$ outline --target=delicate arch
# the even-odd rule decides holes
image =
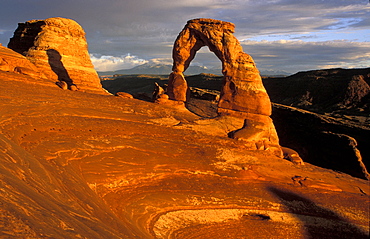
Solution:
[[[262,80],[252,58],[247,54],[243,52],[240,43],[233,35],[235,26],[231,23],[210,19],[195,19],[188,22],[175,41],[173,51],[173,71],[170,76],[167,91],[169,98],[173,100],[186,102],[188,97],[188,87],[183,72],[188,68],[196,53],[201,47],[206,46],[222,61],[222,71],[224,78],[220,98],[218,105],[218,113],[221,115],[230,115],[242,118],[244,119],[244,126],[240,129],[229,133],[230,137],[237,139],[245,140],[251,149],[268,150],[278,156],[282,155],[276,131],[272,121],[270,117],[271,113],[271,103],[267,93],[262,83]]]
[[[196,53],[201,47],[206,46],[222,61],[222,72],[224,76],[224,80],[219,103],[219,113],[226,113],[230,111],[234,111],[250,113],[254,114],[271,115],[271,105],[270,100],[262,83],[261,78],[253,60],[248,54],[244,53],[240,44],[233,34],[235,28],[234,24],[227,22],[211,19],[195,19],[188,22],[175,41],[173,51],[173,65],[172,72],[169,78],[168,94],[170,99],[180,101],[187,101],[188,95],[188,87],[183,72],[188,68]]]

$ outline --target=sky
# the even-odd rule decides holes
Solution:
[[[161,63],[172,64],[172,49],[174,41],[188,20],[198,18],[211,18],[231,22],[237,26],[234,34],[247,54],[251,55],[260,71],[284,71],[290,73],[309,70],[333,68],[359,68],[370,67],[370,5],[369,0],[208,0],[0,0],[0,43],[6,47],[19,23],[35,19],[44,19],[52,17],[63,17],[75,20],[84,28],[92,61],[97,71],[107,71],[130,68],[145,63]],[[204,46],[197,54],[192,64],[212,68],[220,68],[221,64],[219,59]]]

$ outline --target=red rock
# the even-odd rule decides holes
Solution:
[[[281,238],[337,238],[339,227],[341,238],[368,238],[368,212],[369,196],[368,182],[345,174],[307,164],[303,167],[298,167],[263,151],[247,150],[243,141],[228,139],[225,135],[201,133],[198,129],[217,131],[222,126],[198,124],[197,128],[187,127],[201,119],[193,114],[164,105],[137,100],[123,100],[117,97],[94,94],[77,94],[59,89],[53,84],[34,84],[27,75],[0,71],[0,173],[1,177],[0,200],[1,225],[0,234],[12,238],[128,238],[219,238],[222,234],[229,238],[273,238],[277,235]]]
[[[16,52],[8,48],[1,46],[0,47],[0,70],[2,71],[13,72],[21,74],[28,75],[37,79],[38,78],[45,78],[44,74],[41,73],[35,65],[30,62],[27,58]]]
[[[22,54],[33,63],[50,79],[54,81],[65,81],[68,85],[70,89],[72,85],[76,85],[80,90],[93,92],[102,94],[106,94],[101,85],[100,80],[92,64],[89,56],[87,43],[85,37],[85,32],[79,24],[72,20],[64,18],[57,17],[44,20],[32,20],[25,23],[20,23],[9,43],[7,46],[17,52]]]
[[[122,98],[126,98],[133,99],[134,98],[131,94],[124,92],[117,92],[115,95]]]
[[[304,165],[304,163],[300,156],[299,155],[295,150],[285,147],[281,147],[281,150],[282,148],[284,158],[289,160],[295,164],[300,165]]]
[[[168,100],[168,96],[169,95],[165,94],[166,92],[165,89],[163,89],[156,81],[154,84],[154,90],[152,96],[152,100],[154,101],[159,98],[163,97],[165,95],[165,96]]]
[[[216,238],[224,234],[228,238],[271,238],[277,235],[281,238],[336,238],[339,231],[342,238],[368,238],[369,197],[368,181],[357,179],[345,174],[313,166],[297,167],[262,151],[247,151],[244,142],[229,139],[223,135],[202,133],[199,129],[213,131],[222,128],[215,123],[206,125],[200,123],[197,128],[187,127],[201,119],[193,114],[163,105],[136,100],[124,100],[114,97],[95,94],[77,94],[56,88],[55,84],[34,84],[37,79],[24,74],[32,65],[27,59],[11,50],[0,48],[0,57],[12,69],[18,66],[19,73],[0,71],[0,168],[1,186],[0,190],[1,218],[0,234],[12,238]],[[269,124],[268,116],[256,114],[247,113],[245,126],[255,125],[251,128],[264,137],[267,133],[258,131],[261,123]],[[350,142],[351,150],[356,150],[357,143],[344,135],[337,135]],[[232,117],[219,117],[216,121],[224,122]],[[254,147],[266,147],[260,142],[255,143]],[[166,100],[181,105],[182,101]],[[243,136],[246,132],[241,131],[235,135]],[[167,99],[163,93],[159,99]]]
[[[184,77],[183,72],[188,68],[190,63],[194,58],[196,53],[201,47],[206,46],[222,61],[222,72],[224,76],[224,80],[218,105],[218,113],[222,115],[230,115],[244,118],[248,124],[233,135],[234,137],[248,141],[254,141],[256,145],[267,144],[273,146],[276,152],[281,153],[276,132],[272,121],[269,117],[272,109],[269,97],[262,83],[262,80],[251,56],[243,52],[242,48],[239,42],[233,34],[235,26],[231,23],[212,19],[195,19],[188,22],[175,41],[173,51],[173,71],[169,78],[169,83],[167,91],[170,99],[180,101],[187,101],[188,97],[188,87]],[[267,147],[257,147],[258,149]]]
[[[61,89],[66,90],[68,89],[68,84],[64,81],[59,81],[55,83],[57,84],[55,85],[58,85]]]
[[[173,72],[170,77],[169,87],[168,92],[171,99],[185,101],[187,86],[183,73],[188,67],[197,52],[201,47],[206,46],[221,60],[223,69],[222,71],[225,79],[221,94],[219,107],[222,108],[256,114],[271,115],[271,106],[269,98],[263,85],[261,78],[252,58],[248,54],[244,53],[240,44],[233,34],[235,26],[231,23],[210,19],[195,19],[189,21],[176,40],[173,51]]]
[[[188,87],[187,83],[182,72],[181,73],[177,72],[172,72],[169,77],[169,81],[167,91],[168,94],[170,99],[184,102],[187,101],[188,95],[189,94]]]

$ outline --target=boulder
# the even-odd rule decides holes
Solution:
[[[281,150],[282,148],[284,158],[289,160],[295,164],[302,165],[304,165],[304,163],[302,159],[296,151],[292,149],[285,147],[281,147]]]
[[[114,95],[122,98],[134,99],[132,98],[134,98],[131,94],[124,92],[118,92]]]
[[[57,84],[61,89],[66,90],[68,89],[68,85],[65,81],[61,80],[61,81],[56,82],[56,86]]]
[[[189,97],[189,89],[183,73],[188,68],[196,53],[201,47],[206,46],[222,61],[222,71],[224,78],[218,105],[218,113],[221,115],[229,115],[244,118],[246,123],[242,129],[229,135],[236,138],[254,142],[258,145],[269,145],[267,148],[275,148],[277,152],[281,153],[276,132],[273,125],[272,121],[269,117],[272,109],[269,97],[264,87],[258,70],[251,56],[243,52],[243,50],[239,42],[233,34],[235,26],[231,23],[212,19],[195,19],[188,22],[175,41],[173,49],[173,71],[170,76],[167,91],[170,99],[173,100],[186,102]],[[258,125],[258,130],[252,128]],[[265,149],[266,147],[256,147]]]
[[[154,82],[154,89],[152,97],[152,100],[155,101],[157,99],[162,97],[165,93],[165,89],[162,87],[156,82]]]
[[[57,17],[44,20],[33,20],[23,23],[19,23],[14,35],[10,40],[8,47],[25,56],[34,64],[50,79],[54,81],[63,81],[67,83],[69,89],[79,90],[97,93],[106,94],[101,85],[98,75],[93,66],[89,56],[87,43],[85,37],[85,33],[81,26],[73,20]]]

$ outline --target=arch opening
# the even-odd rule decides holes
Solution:
[[[169,77],[167,92],[169,99],[181,103],[189,102],[190,94],[188,83],[183,73],[187,69],[197,53],[202,47],[206,46],[221,60],[223,77],[222,84],[220,88],[220,97],[217,106],[217,114],[220,115],[237,117],[246,120],[242,129],[233,132],[229,136],[236,139],[242,139],[250,143],[252,147],[262,150],[270,149],[281,156],[281,152],[276,131],[270,117],[272,109],[271,103],[268,95],[262,83],[261,77],[252,58],[244,52],[239,42],[233,34],[235,28],[234,24],[212,19],[195,19],[188,22],[175,41],[173,51],[173,67],[172,72]]]
[[[184,71],[185,76],[186,75],[190,75],[194,74],[207,73],[213,74],[221,76],[222,74],[222,63],[220,59],[212,52],[210,50],[208,46],[203,46],[196,52],[195,56],[192,61],[191,61],[188,69]]]
[[[214,118],[218,116],[217,110],[218,108],[217,104],[220,97],[220,91],[222,87],[222,82],[223,78],[222,73],[222,61],[211,51],[207,45],[205,45],[195,52],[194,57],[190,63],[189,67],[184,72],[184,77],[188,85],[189,93],[186,103],[186,108],[193,113],[204,118]],[[214,70],[210,69],[212,65],[218,65],[218,67],[214,67]]]

